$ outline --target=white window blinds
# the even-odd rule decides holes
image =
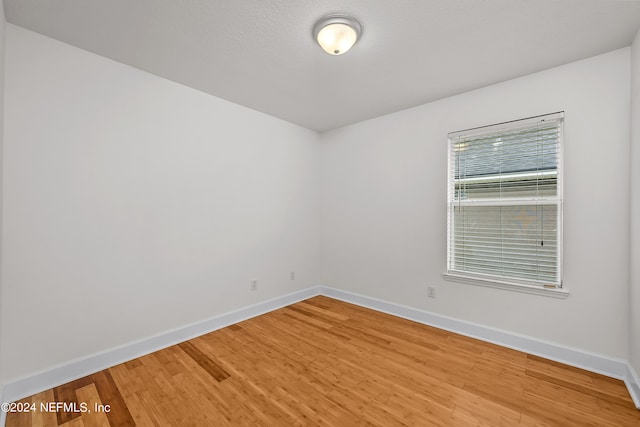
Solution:
[[[448,272],[478,278],[516,284],[561,287],[562,186],[560,166],[563,112],[449,134],[448,231]]]

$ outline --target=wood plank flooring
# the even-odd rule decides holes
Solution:
[[[68,427],[117,426],[442,426],[640,426],[640,412],[634,407],[623,382],[600,375],[324,297],[316,297],[162,350],[24,399],[19,403],[36,405],[36,411],[8,414],[6,426],[63,426]],[[40,411],[40,402],[66,402],[72,411],[49,412]],[[110,412],[93,410],[96,405],[110,405]]]

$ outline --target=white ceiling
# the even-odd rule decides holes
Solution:
[[[4,0],[7,21],[98,54],[317,131],[324,131],[630,45],[640,25],[640,0],[334,0]],[[329,56],[317,46],[310,35],[316,19],[333,12],[346,12],[356,17],[364,25],[362,38],[351,51],[341,56]]]

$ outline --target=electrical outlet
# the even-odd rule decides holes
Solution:
[[[427,291],[428,289],[428,297],[431,298],[436,298],[436,290],[434,286],[428,286]]]
[[[295,272],[291,271],[293,272],[290,272],[290,280],[295,280]]]
[[[256,291],[258,286],[258,282],[257,279],[252,279],[250,285],[250,290],[252,291]]]

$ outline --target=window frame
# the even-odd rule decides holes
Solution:
[[[446,280],[476,285],[560,298],[566,298],[569,293],[563,286],[563,212],[564,190],[564,111],[552,113],[467,129],[448,133],[447,142],[447,239],[446,270],[443,276]],[[545,285],[541,283],[525,279],[510,278],[502,276],[463,271],[452,269],[452,247],[454,243],[453,210],[456,204],[455,197],[455,162],[453,145],[453,138],[493,133],[497,133],[529,128],[543,121],[558,121],[556,178],[556,196],[526,197],[519,200],[513,199],[513,205],[519,206],[523,204],[548,205],[552,204],[557,206],[557,250],[556,254],[559,282],[555,285]],[[500,206],[505,205],[494,200],[482,202],[466,201],[467,206]]]

